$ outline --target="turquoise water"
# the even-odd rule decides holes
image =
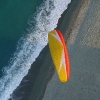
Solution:
[[[48,32],[56,28],[57,26],[58,21],[61,16],[62,13],[66,10],[68,5],[71,1],[72,0],[43,0],[45,1],[39,0],[15,0],[7,0],[3,1],[4,0],[0,1],[0,74],[0,100],[8,100],[13,92],[21,82],[23,78],[23,77],[27,75],[32,63],[35,62],[36,58],[38,57],[40,53],[47,44],[48,42]],[[37,7],[38,5],[38,9]],[[3,68],[3,72],[2,70]]]
[[[27,22],[30,16],[36,11],[36,7],[43,1],[41,0],[1,0],[0,3],[0,76],[2,76],[1,71],[4,66],[7,66],[8,63],[10,58],[16,49],[16,47],[17,43],[20,38],[21,37],[26,33],[26,29],[28,26]]]

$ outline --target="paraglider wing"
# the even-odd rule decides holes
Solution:
[[[50,31],[48,35],[48,39],[49,47],[52,59],[54,63],[55,68],[57,72],[59,78],[62,82],[66,82],[68,80],[70,73],[70,66],[69,62],[68,51],[67,51],[64,39],[60,31],[58,30],[53,30],[51,31]]]

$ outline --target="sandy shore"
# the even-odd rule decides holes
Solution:
[[[60,20],[57,28],[60,29],[64,36],[67,43],[69,54],[71,66],[71,76],[68,82],[64,83],[61,83],[58,78],[56,73],[54,72],[54,68],[49,51],[48,51],[41,68],[39,74],[37,78],[34,86],[33,86],[31,95],[29,99],[30,100],[99,100],[100,98],[100,94],[99,96],[100,90],[100,43],[100,37],[99,33],[100,27],[100,1],[98,0],[72,0],[72,2],[66,12],[63,14],[61,19]]]

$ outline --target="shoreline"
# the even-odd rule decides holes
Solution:
[[[47,53],[47,54],[41,67],[38,75],[34,85],[32,88],[31,96],[30,96],[28,100],[42,100],[44,96],[46,88],[47,85],[49,81],[53,76],[55,72],[54,73],[54,68],[51,57],[49,51],[49,49]],[[68,9],[64,12],[59,20],[57,27],[57,29],[58,29],[63,33],[64,37],[66,37],[65,41],[67,41],[70,36],[71,33],[73,29],[71,28],[75,26],[74,25],[78,16],[79,12],[84,4],[83,2],[86,2],[82,0],[80,1],[81,0],[74,1],[76,0],[72,0],[71,4],[69,4]],[[49,62],[49,67],[48,65]]]

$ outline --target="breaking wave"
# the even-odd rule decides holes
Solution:
[[[10,96],[20,83],[23,78],[23,77],[27,75],[29,68],[30,70],[31,65],[35,60],[38,56],[42,49],[46,46],[48,42],[48,37],[47,39],[48,33],[49,31],[54,29],[55,28],[56,28],[58,21],[61,16],[62,13],[66,10],[68,5],[71,1],[72,0],[44,0],[42,4],[38,7],[36,13],[32,15],[30,20],[28,21],[29,27],[27,30],[27,34],[19,40],[16,51],[10,61],[8,66],[4,68],[4,75],[0,80],[0,100],[7,100],[11,97]]]

